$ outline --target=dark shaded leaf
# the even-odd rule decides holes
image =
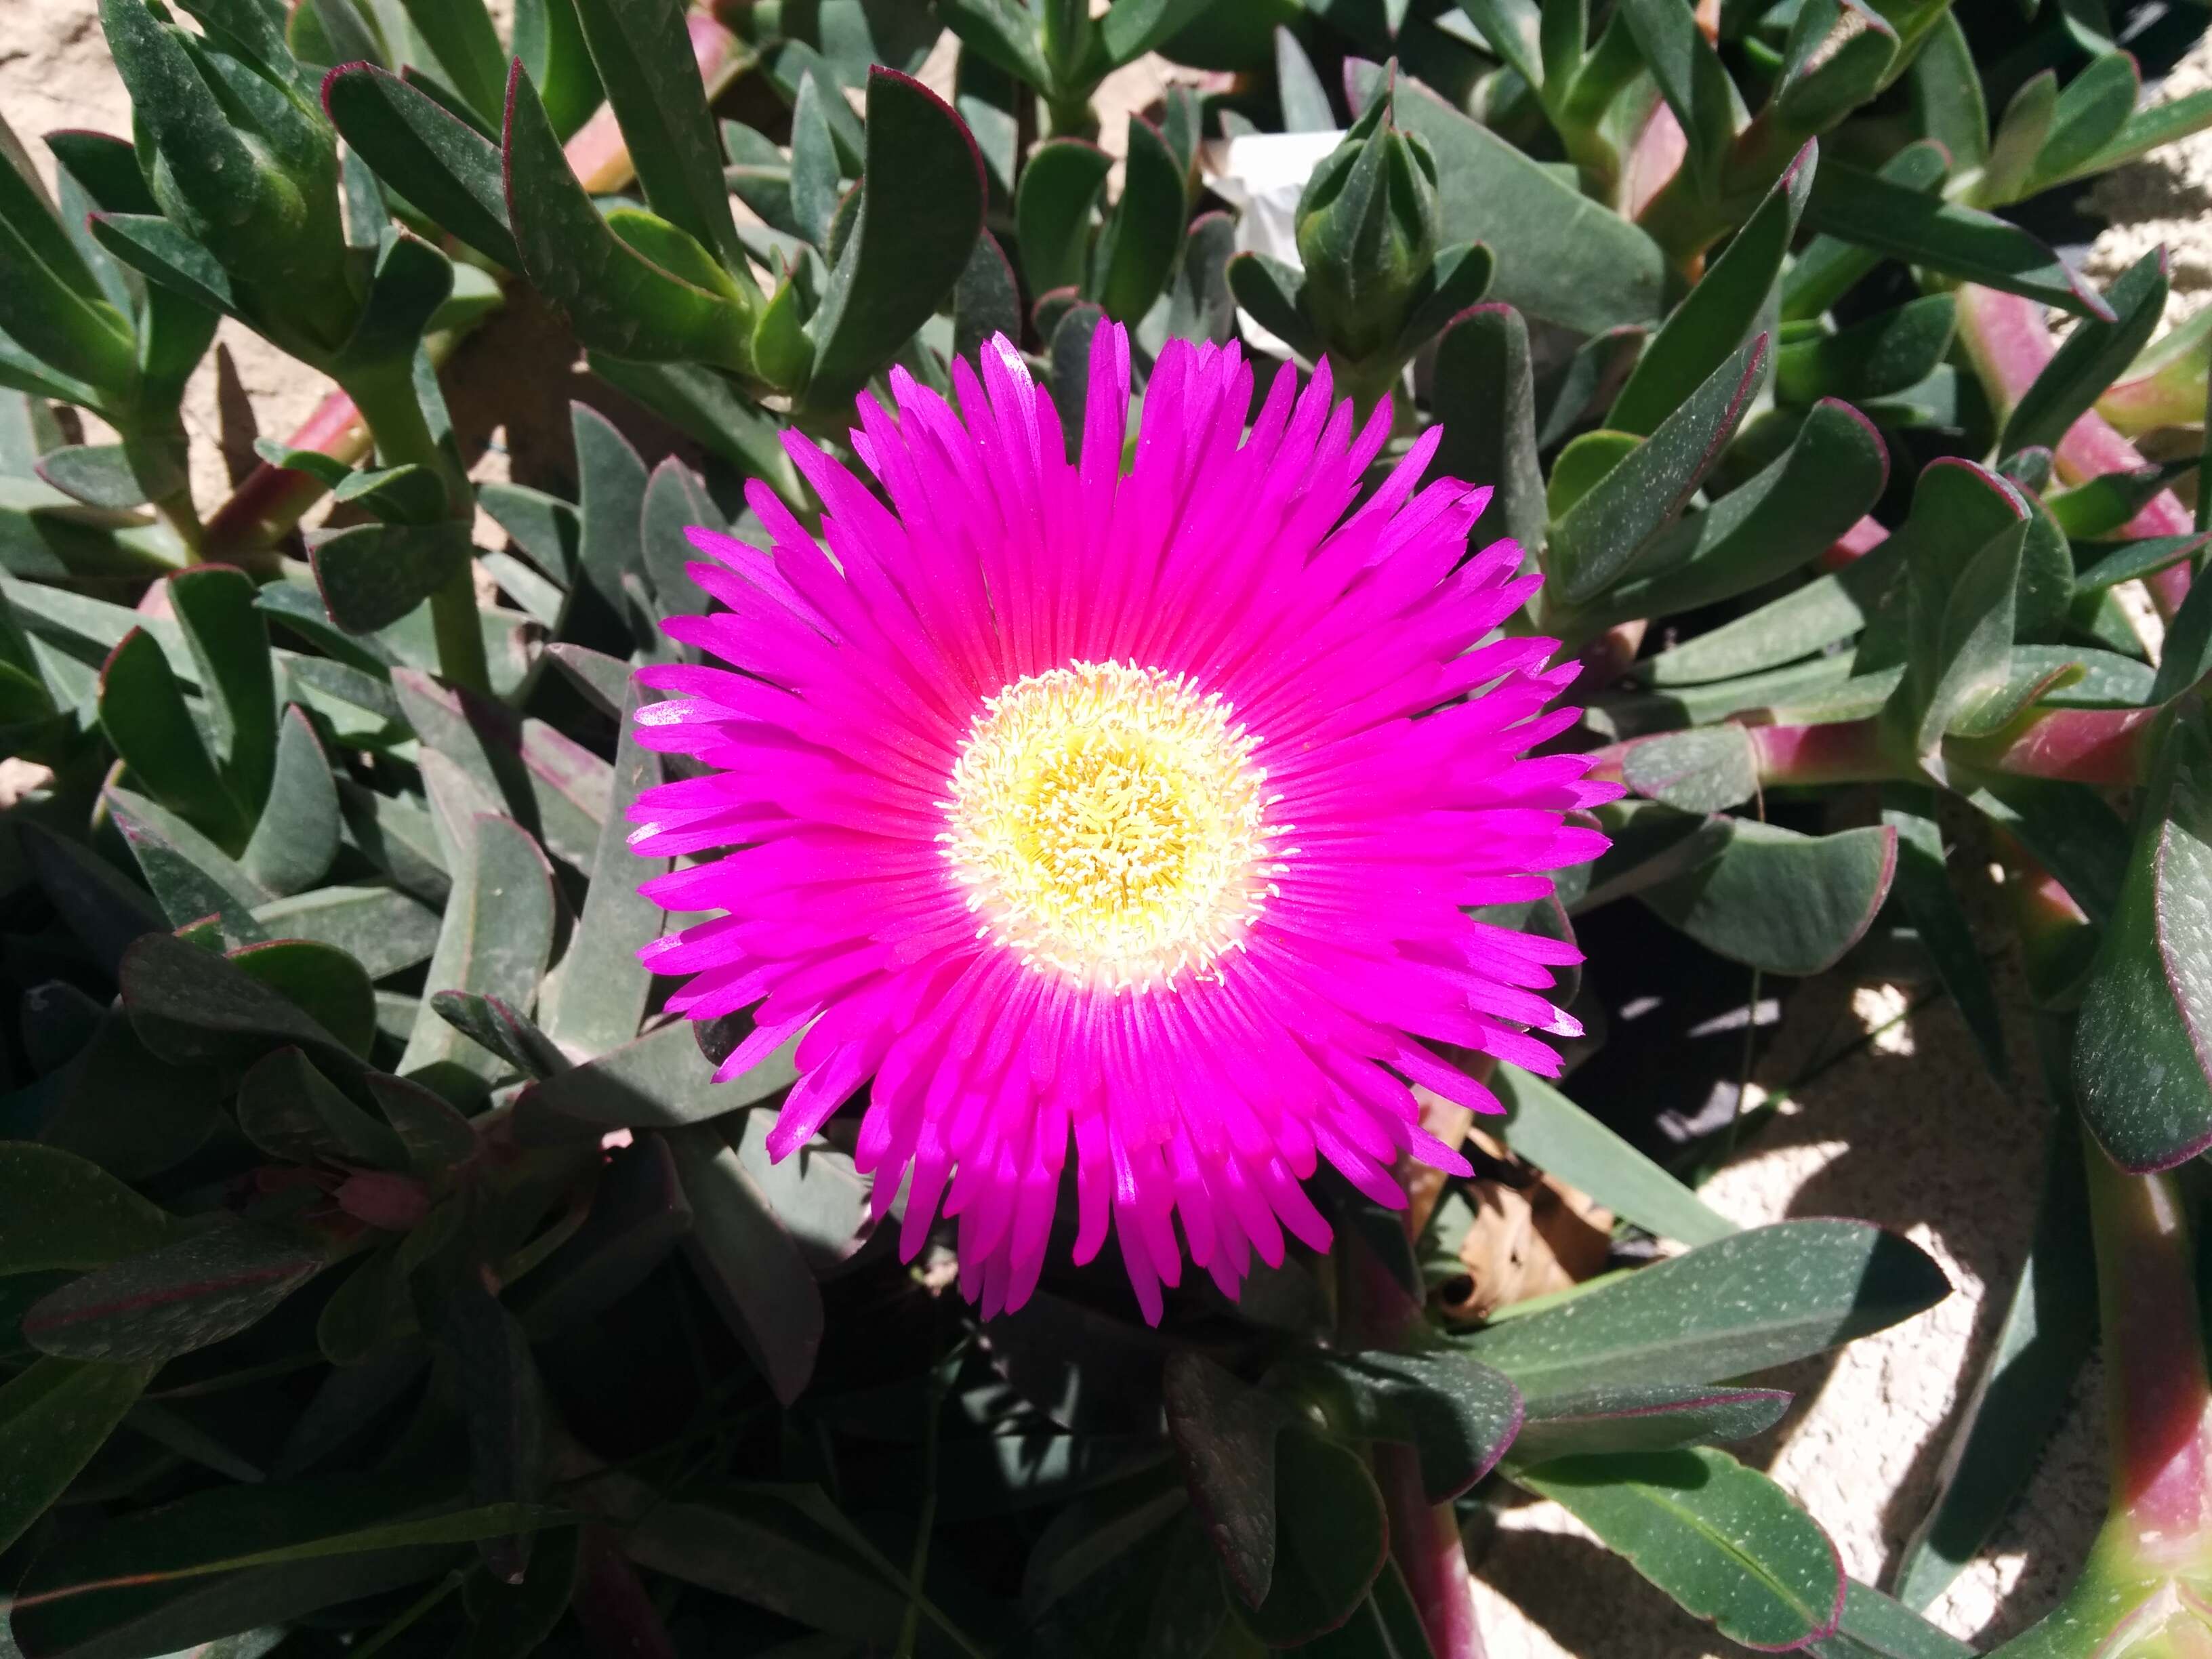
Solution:
[[[234,1222],[221,1224],[93,1271],[39,1301],[23,1318],[22,1333],[40,1352],[63,1358],[122,1364],[163,1361],[223,1340],[255,1324],[326,1264],[322,1250],[277,1230]]]

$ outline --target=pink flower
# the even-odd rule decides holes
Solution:
[[[726,913],[664,938],[644,954],[657,973],[692,976],[668,1005],[700,1019],[752,1009],[755,1028],[717,1075],[743,1073],[797,1032],[799,1073],[769,1145],[786,1156],[866,1085],[858,1152],[880,1216],[907,1186],[901,1249],[911,1257],[941,1210],[957,1220],[963,1290],[988,1313],[1020,1307],[1037,1283],[1066,1160],[1074,1159],[1079,1264],[1115,1233],[1139,1303],[1156,1322],[1184,1252],[1233,1297],[1256,1255],[1279,1263],[1285,1231],[1322,1249],[1331,1231],[1301,1186],[1324,1158],[1372,1199],[1399,1206],[1398,1155],[1464,1174],[1461,1155],[1419,1127],[1413,1084],[1486,1111],[1493,1097],[1425,1045],[1455,1044],[1555,1076],[1557,1056],[1529,1031],[1577,1029],[1543,994],[1573,948],[1470,918],[1468,908],[1547,896],[1549,872],[1595,856],[1604,840],[1562,815],[1616,795],[1575,755],[1525,757],[1574,718],[1546,707],[1574,675],[1546,638],[1489,637],[1537,586],[1510,540],[1466,554],[1489,490],[1420,479],[1441,434],[1432,428],[1347,517],[1389,430],[1386,409],[1357,434],[1322,367],[1302,396],[1281,372],[1247,434],[1253,374],[1235,349],[1170,343],[1148,381],[1133,462],[1123,464],[1131,367],[1121,329],[1096,336],[1080,459],[1068,463],[1055,410],[1005,339],[953,368],[960,410],[895,369],[896,413],[863,395],[853,447],[882,497],[802,438],[789,449],[825,505],[822,546],[765,488],[748,495],[774,544],[767,551],[699,531],[691,575],[726,609],[666,627],[735,667],[650,666],[639,679],[675,696],[639,711],[643,740],[712,769],[643,795],[633,844],[651,857],[737,849],[644,884],[667,909]]]

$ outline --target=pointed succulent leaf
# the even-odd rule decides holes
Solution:
[[[671,270],[635,247],[653,216],[632,210],[633,238],[619,237],[578,183],[531,82],[517,64],[510,80],[504,143],[507,207],[522,267],[535,285],[565,309],[586,345],[626,358],[707,362],[742,373],[749,368],[752,315],[745,300],[732,298],[723,283],[698,282],[713,256],[672,221],[658,241],[665,256],[682,248],[685,270]]]
[[[1788,1409],[1793,1396],[1777,1389],[1729,1389],[1709,1384],[1626,1383],[1542,1398],[1531,1410],[1512,1449],[1517,1464],[1535,1468],[1559,1458],[1600,1454],[1650,1453],[1749,1438],[1771,1427]]]
[[[424,980],[427,994],[456,989],[491,995],[521,1011],[532,1007],[549,958],[555,925],[556,897],[546,858],[529,834],[507,818],[484,814],[475,818],[438,944]],[[454,1030],[428,1001],[418,1016],[399,1067],[401,1073],[453,1098],[474,1098],[502,1073],[502,1060]]]
[[[945,23],[967,47],[1037,91],[1048,91],[1053,84],[1052,72],[1044,59],[1034,14],[1015,0],[942,0],[939,10]]]
[[[354,153],[364,158],[381,179],[459,239],[510,270],[520,266],[507,216],[499,146],[408,82],[369,63],[349,63],[333,70],[322,85],[322,100],[329,117]]]
[[[1553,526],[1545,551],[1547,568],[1563,599],[1571,605],[1592,600],[1627,573],[1651,541],[1679,514],[1736,431],[1765,367],[1768,337],[1762,333],[1735,349],[1661,422],[1644,442],[1607,472]]]
[[[506,72],[505,55],[483,0],[402,0],[408,20],[433,54],[443,76],[480,119],[488,124],[498,121],[503,100]]]
[[[972,139],[948,105],[910,77],[878,69],[868,79],[867,148],[856,228],[837,258],[811,329],[817,349],[809,403],[842,409],[868,378],[882,368],[951,292],[982,229],[985,197],[981,163]]]
[[[1720,161],[1738,126],[1739,100],[1729,75],[1691,10],[1668,0],[1625,0],[1621,14],[1631,36],[1687,141],[1687,164],[1694,177],[1717,182]]]
[[[1227,275],[1231,291],[1240,307],[1297,354],[1310,360],[1318,360],[1323,355],[1324,344],[1303,302],[1304,276],[1299,270],[1262,252],[1237,252],[1228,263]]]
[[[1896,1570],[1894,1593],[1907,1607],[1929,1608],[1972,1560],[2021,1498],[2035,1462],[2019,1455],[2022,1445],[2042,1443],[2058,1431],[2072,1402],[2081,1370],[2097,1339],[2097,1297],[2081,1135],[2070,1111],[2056,1114],[2034,1230],[1994,1342],[1974,1381],[1939,1471],[1936,1495],[1905,1546]],[[2059,1075],[2045,1077],[2056,1094],[2068,1089],[2062,1055]]]
[[[258,1322],[326,1264],[320,1249],[283,1231],[237,1222],[217,1224],[94,1271],[44,1297],[23,1316],[23,1334],[40,1352],[64,1358],[126,1365],[164,1361],[232,1336]]]
[[[2163,319],[2168,288],[2167,258],[2162,246],[2143,256],[2113,282],[2104,298],[2112,314],[2111,320],[2091,318],[2076,324],[2012,410],[1999,441],[1998,453],[2008,455],[2029,445],[2055,446],[2143,348]]]
[[[797,233],[818,248],[825,247],[842,192],[838,156],[822,103],[826,93],[811,73],[801,76],[792,117],[792,139],[788,173],[790,211]]]
[[[2085,1121],[2104,1150],[2124,1169],[2139,1173],[2169,1168],[2212,1144],[2212,739],[2200,704],[2182,712],[2167,732],[2116,914],[2100,948],[2081,1006],[2075,1052],[2074,1082]]]
[[[1946,358],[1955,334],[1955,303],[1950,294],[1924,295],[1831,333],[1822,331],[1785,340],[1777,352],[1775,392],[1779,400],[1802,404],[1824,397],[1863,403],[1907,390],[1925,380]]]
[[[2204,88],[2153,104],[2130,115],[2118,131],[2102,148],[2076,163],[2064,174],[2054,177],[2039,173],[2039,187],[2045,188],[2100,174],[2212,126],[2212,88]]]
[[[1045,295],[1056,288],[1071,288],[1082,281],[1091,242],[1091,210],[1106,185],[1106,173],[1114,160],[1095,143],[1062,137],[1042,143],[1022,170],[1022,185],[1014,199],[1015,234],[1022,249],[1022,276],[1028,280],[1030,295]]]
[[[1905,1239],[1861,1221],[1791,1220],[1738,1232],[1598,1288],[1587,1290],[1559,1308],[1520,1316],[1459,1340],[1468,1352],[1513,1379],[1538,1415],[1545,1400],[1617,1384],[1626,1368],[1642,1384],[1708,1382],[1740,1376],[1814,1354],[1920,1313],[1948,1294],[1950,1287],[1936,1263]]]
[[[1838,1554],[1824,1530],[1775,1482],[1714,1448],[1694,1448],[1666,1452],[1583,1455],[1515,1472],[1516,1481],[1559,1503],[1688,1611],[1713,1622],[1723,1634],[1757,1650],[1791,1649],[1832,1635],[1843,1618],[1846,1584]]]
[[[709,19],[690,20],[677,0],[577,0],[576,9],[592,56],[647,202],[659,216],[684,230],[732,270],[742,270],[745,258],[728,204],[715,133],[690,33],[695,26],[715,27]],[[509,79],[510,127],[515,82]]]
[[[1510,1148],[1547,1172],[1583,1191],[1618,1215],[1657,1236],[1696,1247],[1735,1232],[1735,1225],[1705,1205],[1693,1192],[1552,1085],[1516,1066],[1499,1066],[1492,1085],[1507,1115],[1496,1121],[1497,1133]]]
[[[1831,235],[1822,234],[1809,238],[1792,259],[1782,282],[1779,315],[1784,323],[1813,319],[1829,309],[1880,263],[1881,253]],[[1918,194],[1933,192],[1942,185],[1952,163],[1943,149],[1936,143],[1923,140],[1905,146],[1881,166],[1879,179]]]
[[[1546,520],[1544,489],[1534,426],[1534,397],[1527,325],[1519,313],[1508,305],[1484,304],[1471,307],[1447,328],[1437,347],[1431,399],[1443,433],[1434,463],[1439,474],[1494,486],[1491,506],[1476,532],[1485,535],[1494,520],[1498,533],[1512,537],[1528,552],[1541,551]]]
[[[174,223],[161,216],[94,213],[88,222],[95,240],[112,256],[142,276],[210,312],[234,316],[243,315],[242,302],[229,275],[207,250]]]
[[[1784,48],[1782,71],[1765,113],[1784,133],[1812,135],[1826,132],[1873,99],[1887,83],[1901,57],[1897,31],[1875,10],[1857,0],[1815,0],[1800,9]]]
[[[2028,170],[2025,188],[2029,194],[2075,173],[2119,137],[2132,114],[2141,90],[2140,73],[2131,54],[2112,50],[2098,55],[2058,93],[2044,140]]]
[[[1109,319],[1132,325],[1142,319],[1164,287],[1184,240],[1183,172],[1156,127],[1139,116],[1130,123],[1123,191],[1103,229],[1097,248],[1097,300]]]
[[[1750,591],[1797,570],[1826,551],[1879,501],[1889,477],[1886,447],[1871,423],[1846,404],[1824,399],[1809,411],[1789,451],[1761,472],[1662,533],[1644,562],[1644,570],[1614,587],[1592,613],[1594,620],[1678,613]]]
[[[57,1503],[137,1401],[156,1368],[152,1362],[118,1364],[43,1357],[0,1384],[0,1547],[9,1547]]]
[[[1818,145],[1808,141],[1765,199],[1650,343],[1606,419],[1607,427],[1646,436],[1735,349],[1757,323],[1773,289],[1815,177]]]
[[[1850,244],[1999,290],[2042,301],[2081,316],[2111,319],[2105,301],[2044,244],[1997,217],[1832,160],[1824,166],[1803,214],[1808,227]]]

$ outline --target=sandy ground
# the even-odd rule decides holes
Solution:
[[[1985,1349],[2024,1248],[2042,1142],[2042,1103],[2031,1088],[2002,1092],[1985,1077],[1948,1005],[1937,1001],[1821,1075],[1706,1190],[1715,1207],[1746,1224],[1802,1214],[1863,1215],[1900,1229],[1942,1262],[1957,1292],[1929,1315],[1785,1378],[1800,1403],[1755,1454],[1831,1530],[1852,1573],[1879,1583],[1923,1505],[1971,1363]],[[1478,1597],[1494,1659],[1687,1659],[1732,1650],[1585,1537],[1553,1505],[1514,1508],[1477,1550]],[[2094,1376],[2069,1425],[2045,1454],[2029,1501],[1934,1612],[1946,1627],[1981,1644],[2002,1638],[2047,1609],[2079,1560],[2103,1504]],[[587,390],[557,321],[524,304],[489,326],[448,373],[458,423],[486,449],[478,468],[562,488],[574,470],[566,446],[566,401]],[[0,0],[0,112],[46,166],[40,135],[61,125],[128,131],[128,104],[104,52],[90,0]],[[2175,319],[2212,296],[2212,136],[2204,136],[2098,184],[2093,204],[2122,222],[2099,241],[2089,267],[2101,280],[2160,240],[2173,251]],[[187,420],[198,440],[194,487],[205,507],[251,462],[253,434],[283,436],[310,411],[327,387],[233,325],[193,385]],[[1883,1023],[1902,1003],[1898,991],[1836,985],[1801,994],[1759,1073],[1771,1085],[1801,1074],[1811,1055]],[[1120,75],[1101,99],[1107,143],[1118,149],[1127,112],[1158,95],[1161,67],[1147,62]],[[2201,45],[2167,83],[2168,97],[2212,83],[2212,53]],[[650,424],[599,395],[623,425],[650,439]],[[519,410],[527,422],[495,428],[493,416]]]
[[[2099,238],[2084,267],[2100,283],[2107,281],[2157,245],[2165,244],[2170,256],[2172,284],[2166,313],[2169,326],[2212,302],[2212,131],[2181,142],[2096,180],[2090,191],[2091,210],[2112,223]],[[2212,88],[2212,36],[2207,36],[2180,60],[2160,89],[2160,102]]]

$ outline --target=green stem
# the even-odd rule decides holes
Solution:
[[[2188,1564],[2201,1571],[2212,1522],[2208,1494],[2208,1443],[2212,1440],[2212,1385],[2208,1380],[2188,1225],[2178,1183],[2170,1174],[2132,1176],[2119,1170],[2091,1141],[2086,1155],[2108,1379],[2114,1524],[2133,1533],[2130,1540],[2146,1561]]]
[[[341,382],[366,421],[385,466],[418,465],[432,470],[443,483],[455,518],[466,514],[473,497],[466,477],[430,430],[414,387],[410,367],[403,362],[354,375]],[[429,598],[434,636],[441,677],[459,688],[489,695],[489,673],[478,617],[471,563],[464,562]]]
[[[204,529],[188,485],[152,501],[150,506],[157,519],[178,538],[191,563],[201,562]]]

